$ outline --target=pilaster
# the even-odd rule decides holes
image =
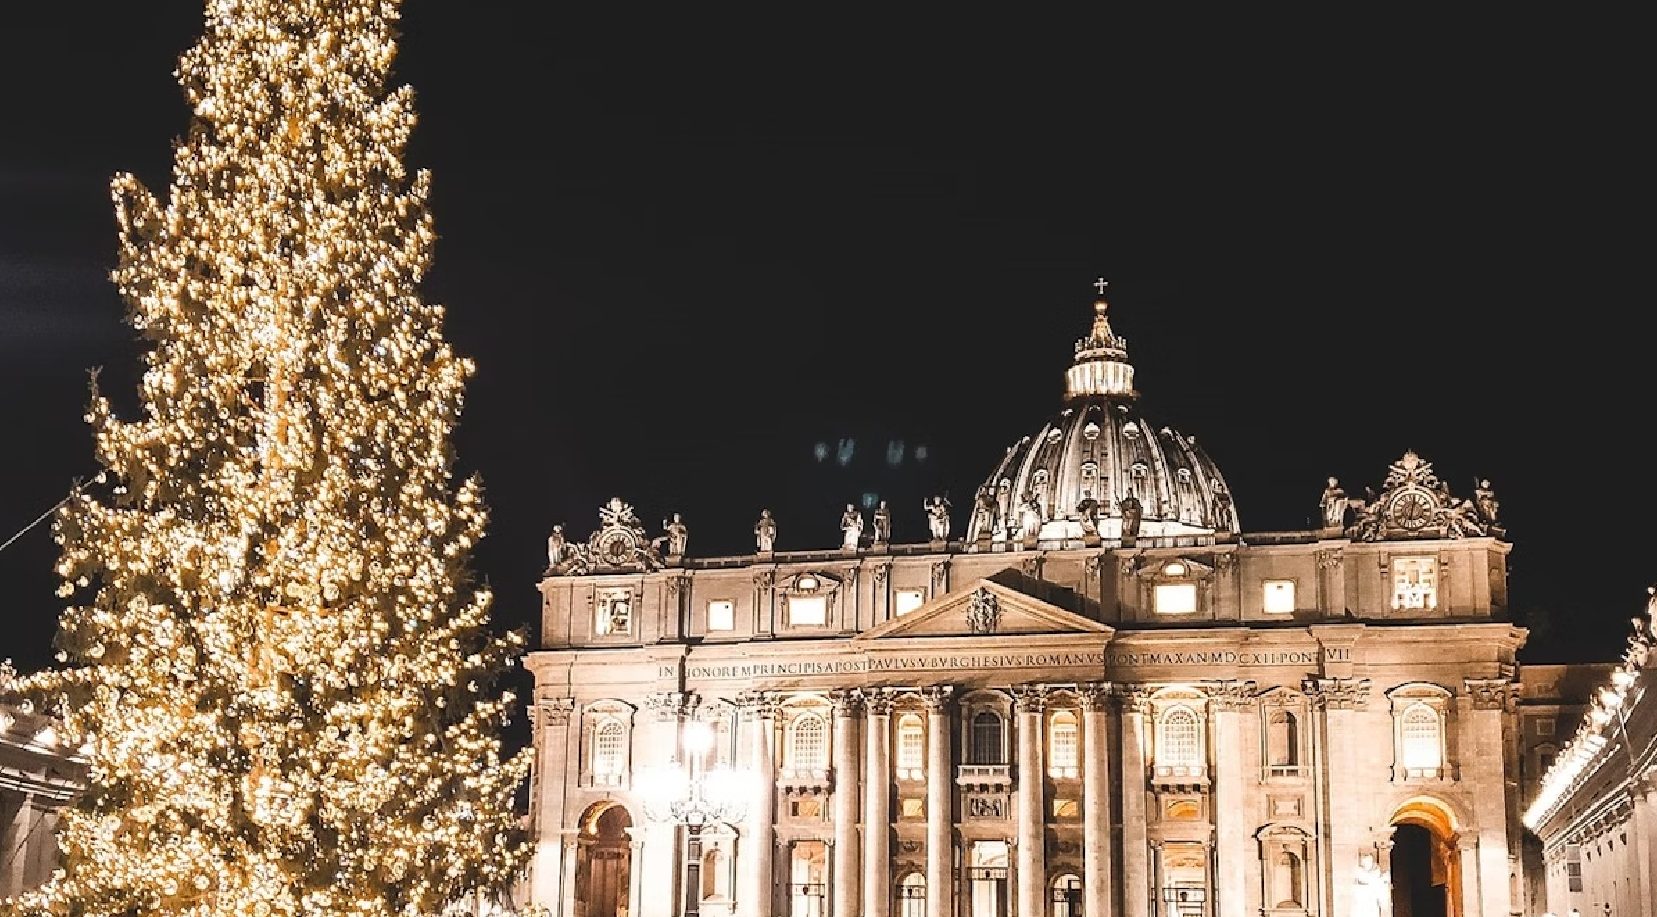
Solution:
[[[1332,917],[1349,917],[1359,850],[1368,827],[1362,789],[1354,782],[1355,758],[1361,739],[1356,718],[1358,712],[1368,707],[1372,689],[1368,678],[1324,677],[1305,679],[1303,689],[1313,703],[1316,732],[1326,766],[1316,776],[1320,807],[1323,811],[1327,847],[1322,862],[1324,884],[1329,900],[1322,903]]]
[[[546,698],[529,708],[535,759],[533,832],[534,844],[529,873],[531,901],[549,908],[556,908],[562,899],[561,886],[564,874],[562,841],[568,785],[575,772],[569,765],[569,726],[574,707],[573,698]]]
[[[737,700],[747,734],[747,769],[753,783],[747,824],[738,844],[739,886],[735,910],[739,917],[771,917],[773,906],[773,871],[775,840],[775,702],[765,694],[747,694]]]

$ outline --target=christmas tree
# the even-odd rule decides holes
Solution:
[[[442,309],[417,293],[436,239],[427,205],[429,174],[407,172],[401,157],[415,121],[411,90],[388,87],[399,18],[398,0],[209,0],[201,40],[182,56],[177,74],[194,115],[177,147],[169,196],[161,202],[129,174],[113,180],[121,252],[113,278],[148,346],[136,419],[121,419],[94,386],[88,417],[108,483],[82,488],[55,520],[65,608],[57,637],[61,666],[0,687],[62,716],[62,735],[91,761],[91,789],[62,823],[63,870],[41,890],[10,905],[19,913],[65,915],[433,915],[474,890],[508,883],[524,856],[512,800],[528,769],[527,752],[503,760],[498,730],[514,700],[493,686],[525,641],[489,630],[489,591],[475,585],[467,564],[487,518],[478,480],[455,483],[450,439],[471,367],[441,337]]]

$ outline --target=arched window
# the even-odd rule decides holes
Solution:
[[[594,784],[615,785],[622,782],[626,734],[625,725],[615,720],[606,720],[598,725],[593,734],[592,771]]]
[[[797,715],[790,723],[791,736],[789,745],[791,769],[804,771],[818,771],[827,769],[828,752],[827,745],[827,724],[821,715],[809,712]]]
[[[971,721],[970,742],[971,764],[1005,764],[1003,741],[1003,723],[1001,718],[996,712],[989,710],[981,710],[973,716]]]
[[[924,780],[925,756],[925,728],[919,715],[912,713],[905,713],[899,717],[897,728],[897,766],[899,779],[910,780]]]
[[[1299,748],[1298,719],[1293,712],[1286,710],[1275,710],[1268,716],[1266,749],[1268,766],[1275,769],[1291,769],[1299,767]]]
[[[900,917],[926,917],[926,901],[927,893],[925,875],[919,872],[910,872],[899,882],[898,891],[900,906]]]
[[[1058,710],[1053,713],[1049,725],[1049,772],[1052,777],[1075,778],[1079,772],[1079,729],[1075,713],[1069,710]]]
[[[1083,912],[1082,901],[1082,880],[1074,874],[1064,874],[1055,879],[1051,888],[1051,917],[1082,917]]]
[[[1436,776],[1443,765],[1443,729],[1439,713],[1426,703],[1417,702],[1407,707],[1400,719],[1401,760],[1407,776]]]
[[[1201,764],[1200,722],[1196,713],[1189,707],[1175,706],[1164,713],[1158,725],[1156,762],[1159,767],[1193,767]]]

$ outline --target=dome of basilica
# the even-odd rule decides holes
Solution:
[[[1236,534],[1239,530],[1230,492],[1219,470],[1192,437],[1153,423],[1137,410],[1132,367],[1127,358],[1127,341],[1113,333],[1107,317],[1108,304],[1101,298],[1094,303],[1094,319],[1089,334],[1077,342],[1074,362],[1066,372],[1065,407],[1037,431],[1014,444],[978,490],[966,533],[968,543],[1020,542],[1049,548],[1098,538],[1104,540]]]

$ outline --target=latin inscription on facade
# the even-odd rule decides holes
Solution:
[[[690,664],[684,674],[691,680],[709,680],[799,676],[823,676],[914,671],[942,671],[968,669],[1083,667],[1088,668],[1166,666],[1197,667],[1314,666],[1322,662],[1350,662],[1351,649],[1331,647],[1320,650],[1264,651],[1177,651],[1042,653],[882,656],[859,658],[716,664]],[[659,665],[658,678],[674,678],[679,674],[676,666]]]

